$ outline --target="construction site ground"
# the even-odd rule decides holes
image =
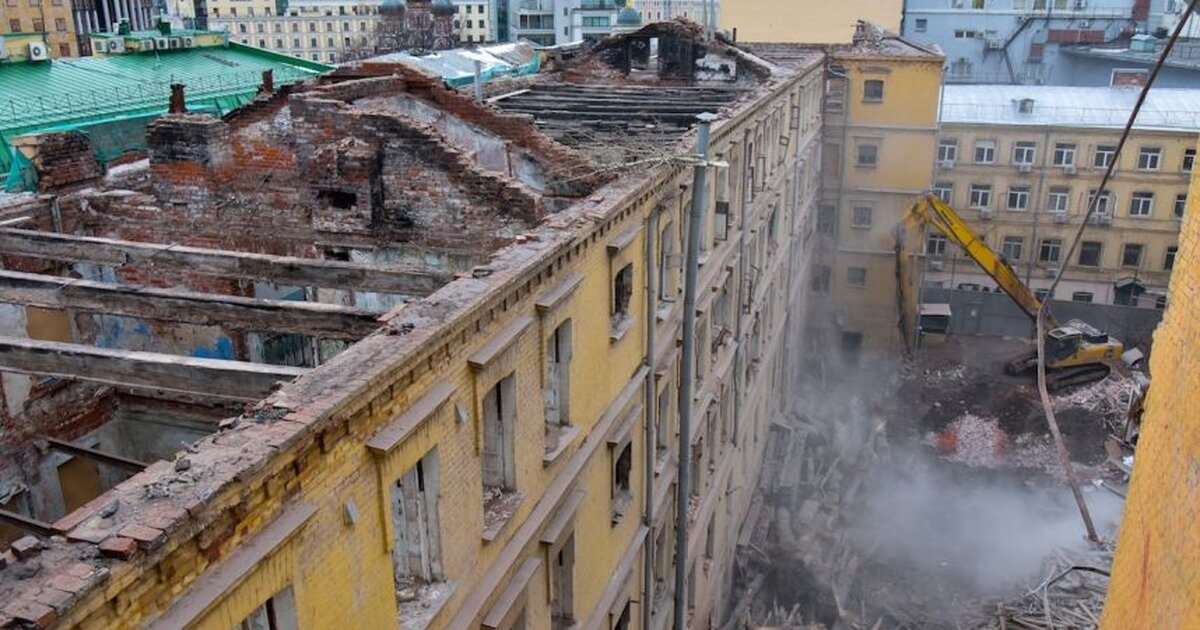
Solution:
[[[1003,363],[1032,347],[1026,340],[961,336],[921,349],[905,362],[847,366],[813,365],[795,389],[800,395],[773,425],[759,493],[740,539],[738,604],[727,628],[1082,628],[1097,627],[1122,500],[1124,473],[1110,462],[1105,441],[1123,428],[1129,379],[1123,375],[1053,394],[1056,416],[1102,543],[1087,542],[1083,522],[1069,491],[1032,377],[1005,375]]]

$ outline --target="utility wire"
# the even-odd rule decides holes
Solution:
[[[1081,491],[1056,419],[1046,383],[1046,365],[1045,342],[1049,302],[1061,280],[1066,268],[1066,264],[1060,266],[1045,300],[1041,304],[1036,317],[1037,381],[1039,394],[1064,472],[1083,519],[1089,540],[1098,544],[1099,539]],[[1200,0],[1190,0],[1187,10],[1182,14],[1142,89],[1125,125],[1113,156],[1110,161],[1067,252],[1065,261],[1070,261],[1080,242],[1086,229],[1102,198],[1108,198],[1103,194],[1115,170],[1124,147],[1151,88],[1190,18],[1200,5]]]

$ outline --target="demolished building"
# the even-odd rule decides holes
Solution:
[[[674,500],[681,348],[693,348],[697,369],[691,427],[687,612],[694,627],[715,627],[724,621],[739,524],[748,507],[788,362],[799,358],[782,343],[787,331],[802,330],[815,235],[826,57],[819,49],[796,48],[783,65],[704,35],[692,25],[670,22],[606,40],[588,54],[535,76],[493,83],[482,103],[404,65],[368,61],[257,99],[222,118],[175,111],[149,125],[147,163],[99,172],[85,137],[72,131],[36,135],[39,193],[0,198],[3,320],[3,534],[11,545],[0,569],[0,625],[49,627],[334,627],[352,618],[360,627],[665,627],[672,617]],[[710,153],[716,166],[704,212],[696,340],[680,340],[683,235],[691,205],[697,114],[716,113]]]

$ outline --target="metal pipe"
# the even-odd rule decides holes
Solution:
[[[645,544],[642,607],[642,628],[651,628],[655,582],[654,575],[655,548],[656,538],[654,531],[655,517],[654,494],[655,462],[657,449],[655,428],[657,408],[656,401],[655,352],[656,304],[656,241],[659,210],[656,206],[647,219],[645,244],[646,294],[646,343],[645,364],[647,368],[645,399],[645,465],[644,484],[645,500],[644,523],[648,530]]]
[[[473,62],[474,72],[474,87],[475,103],[483,103],[482,67],[482,61],[477,59]]]
[[[749,206],[749,191],[752,184],[750,162],[752,156],[749,149],[751,142],[751,131],[746,129],[743,136],[741,166],[742,172],[741,201],[739,211],[739,243],[738,268],[739,272],[738,285],[739,298],[736,309],[735,339],[733,363],[734,368],[734,392],[733,417],[735,438],[740,443],[744,443],[744,439],[739,432],[742,426],[742,401],[745,388],[743,362],[745,361],[743,348],[745,333],[745,310],[742,305],[742,299],[749,297],[740,295],[742,288],[748,286],[747,280],[750,268],[749,257],[748,224]]]
[[[700,120],[697,147],[697,161],[694,171],[692,204],[689,222],[684,283],[684,291],[681,372],[679,391],[679,440],[678,469],[674,613],[673,628],[683,630],[686,618],[688,511],[690,492],[690,452],[691,444],[690,425],[694,394],[695,366],[694,344],[695,340],[696,301],[701,231],[701,223],[704,219],[707,201],[707,164],[711,125],[716,116],[710,113],[702,113],[696,117]]]

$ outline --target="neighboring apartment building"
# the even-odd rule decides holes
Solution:
[[[1060,49],[1079,44],[1098,44],[1133,35],[1137,28],[1145,29],[1149,21],[1148,0],[907,0],[902,34],[915,41],[937,44],[946,55],[947,83],[1010,83],[1070,85],[1079,84],[1069,68],[1070,60],[1061,60]]]
[[[691,628],[716,629],[728,617],[739,530],[750,507],[788,366],[805,353],[784,331],[805,328],[808,256],[813,252],[825,67],[820,50],[804,49],[783,65],[771,64],[677,24],[655,24],[566,65],[582,81],[564,84],[568,72],[540,75],[484,104],[404,66],[362,65],[220,118],[194,113],[159,117],[149,130],[149,170],[101,180],[85,137],[68,133],[40,137],[43,195],[0,211],[2,217],[37,215],[25,223],[54,243],[101,235],[112,250],[74,246],[110,287],[147,280],[176,287],[150,299],[200,299],[192,309],[127,304],[119,311],[138,322],[124,342],[154,351],[126,353],[87,345],[91,327],[49,326],[68,315],[19,303],[4,331],[41,350],[34,373],[54,372],[54,387],[30,387],[28,402],[6,397],[0,420],[25,432],[5,431],[0,471],[9,505],[32,512],[3,522],[22,539],[0,576],[0,625],[58,623],[64,627],[241,628],[665,628],[672,621],[671,591],[686,593]],[[80,441],[119,433],[108,421],[121,377],[178,388],[153,414],[155,448],[124,460],[118,475],[96,474],[98,451],[44,454],[43,438]],[[683,339],[682,255],[693,199],[697,113],[718,111],[702,216],[695,335]],[[262,362],[244,339],[265,327],[300,339],[301,357]],[[631,141],[670,158],[649,165],[612,161],[612,146]],[[680,506],[688,526],[683,583],[675,580],[674,527]],[[26,259],[51,253],[35,247],[19,257],[53,284],[62,264]],[[121,374],[71,359],[62,346],[122,363]],[[5,390],[21,378],[13,353],[0,353]],[[656,71],[643,55],[652,38],[669,57]],[[685,452],[690,490],[676,499],[678,464]],[[320,304],[260,299],[286,288]],[[728,62],[726,73],[706,72],[697,52]],[[694,402],[690,432],[681,430],[679,400]],[[558,115],[598,108],[608,112],[601,122]],[[643,71],[636,86],[620,76],[626,62]],[[684,389],[683,349],[697,370]],[[192,358],[210,347],[226,348],[221,358]],[[223,396],[200,415],[190,404]],[[118,438],[96,448],[130,448]]]
[[[738,41],[760,42],[849,43],[854,35],[859,19],[893,32],[899,32],[904,0],[725,0],[719,12],[719,29],[735,33]]]
[[[1152,380],[1145,402],[1132,477],[1120,528],[1101,628],[1186,628],[1200,617],[1200,529],[1197,523],[1196,477],[1200,466],[1200,406],[1197,402],[1200,380],[1194,357],[1200,352],[1200,255],[1200,178],[1192,173],[1190,202],[1180,229],[1180,248],[1169,290],[1169,303],[1162,322],[1156,329],[1149,364]]]
[[[632,7],[640,11],[645,21],[649,22],[656,21],[672,20],[678,18],[684,18],[702,24],[711,22],[714,26],[720,24],[719,18],[721,7],[721,0],[632,0]]]
[[[289,3],[283,14],[277,14],[274,0],[208,0],[208,14],[207,21],[209,29],[227,31],[233,41],[320,62],[335,63],[374,52],[373,45],[382,18],[379,3],[355,3],[349,4],[327,3],[322,0],[301,0]]]
[[[457,18],[459,23],[460,39],[461,43],[483,43],[494,42],[496,38],[493,31],[492,2],[485,0],[453,0],[457,10]]]
[[[936,48],[917,44],[861,23],[852,44],[829,47],[829,91],[826,97],[821,176],[821,193],[817,225],[818,245],[810,288],[814,296],[811,324],[818,339],[830,348],[840,348],[850,360],[864,351],[890,351],[902,347],[897,280],[896,230],[913,198],[930,186],[936,142],[938,105],[943,58]],[[752,50],[778,60],[778,47],[753,45]]]
[[[540,46],[551,46],[589,41],[594,42],[617,32],[641,25],[641,16],[634,22],[624,0],[498,0],[497,35],[503,41],[528,40]]]
[[[938,150],[938,168],[932,190],[957,209],[993,248],[1003,254],[1033,290],[1044,295],[1053,274],[1063,267],[1067,269],[1054,297],[1062,300],[1162,307],[1177,254],[1179,230],[1196,156],[1196,130],[1200,128],[1200,89],[1153,89],[1121,156],[1114,175],[1086,229],[1079,250],[1068,260],[1067,250],[1108,164],[1139,90],[1127,88],[1082,88],[1051,86],[978,86],[946,85]],[[942,238],[933,234],[925,246],[929,261],[925,283],[951,288],[996,289],[995,284]]]
[[[29,58],[41,60],[79,56],[78,30],[69,0],[3,0],[0,4],[0,37],[7,42],[0,47],[5,53],[0,62],[7,58]],[[16,40],[18,49],[8,53],[11,45],[6,41],[10,39]]]

